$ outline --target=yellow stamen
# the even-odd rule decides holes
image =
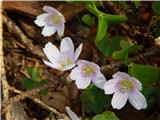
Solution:
[[[134,85],[133,81],[129,80],[121,80],[120,82],[121,90],[124,91],[130,91],[134,89]]]
[[[57,24],[61,22],[61,18],[60,15],[54,15],[52,19],[55,24]]]
[[[61,66],[63,68],[67,66],[68,65],[72,64],[73,62],[69,59],[68,59],[62,63]]]
[[[82,71],[86,76],[90,76],[94,73],[94,69],[91,65],[87,64],[83,69]]]

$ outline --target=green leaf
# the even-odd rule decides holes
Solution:
[[[111,48],[109,45],[110,41],[111,41],[107,34],[108,24],[119,24],[126,21],[127,19],[127,17],[119,15],[113,15],[104,13],[99,10],[98,9],[96,5],[94,4],[88,4],[87,7],[88,10],[93,14],[98,17],[98,29],[95,42],[96,47],[100,50],[99,51],[103,53],[103,55],[107,56],[111,55],[113,51],[112,48],[113,45],[116,46],[117,44],[114,45],[114,43],[112,44],[111,42]],[[114,50],[116,47],[113,47]],[[119,44],[118,45],[119,47]]]
[[[105,55],[107,56],[111,56],[113,52],[119,49],[120,47],[120,41],[124,40],[125,38],[122,36],[117,35],[113,37],[107,47]]]
[[[101,114],[97,114],[99,115],[94,116],[92,120],[107,120],[104,115]]]
[[[92,16],[88,14],[85,14],[84,16],[83,14],[82,21],[89,26],[93,25],[95,22],[95,18]]]
[[[106,35],[107,30],[108,28],[108,24],[104,18],[104,16],[99,15],[98,18],[98,30],[96,38],[97,41],[101,41]]]
[[[82,92],[80,96],[80,99],[84,107],[84,111],[88,113],[89,113],[93,112],[97,114],[97,113],[101,113],[105,107],[109,107],[110,106],[109,102],[110,104],[110,97],[105,95],[103,90],[98,89],[98,88],[93,85],[90,85],[88,88],[83,91]]]
[[[120,120],[118,118],[113,112],[109,111],[105,111],[105,112],[102,113],[104,114],[99,114],[95,116],[94,116],[92,120]]]
[[[40,72],[37,67],[29,67],[27,70],[27,72],[30,76],[32,80],[37,81],[39,80]]]
[[[159,14],[160,14],[160,1],[154,1],[152,4],[152,8],[154,12],[154,13]]]
[[[129,53],[139,48],[141,46],[137,45],[133,45],[131,46],[130,46],[126,48],[119,51],[115,51],[112,56],[114,59],[120,60],[124,60],[126,64],[129,64],[130,62],[128,58]]]
[[[107,32],[108,24],[104,18],[103,16],[98,16],[98,29],[95,42],[96,47],[105,55],[106,55],[106,50],[108,45],[109,39],[106,33]]]
[[[107,23],[110,24],[119,24],[123,22],[126,22],[127,21],[127,17],[125,16],[119,15],[115,15],[107,14],[103,12],[102,12],[99,10],[98,9],[94,3],[93,4],[89,4],[87,5],[87,9],[93,14],[99,18],[99,16],[103,16],[106,20]]]
[[[35,81],[32,80],[28,78],[25,78],[21,80],[22,86],[26,88],[28,90],[35,88],[37,86]]]
[[[145,97],[146,97],[147,101],[147,109],[153,108],[154,106],[155,100],[154,102],[155,98],[154,93],[157,93],[157,89],[153,87],[143,87],[142,92]]]
[[[120,43],[121,50],[122,49],[124,49],[129,47],[130,46],[132,45],[127,41],[125,40],[121,40]]]
[[[88,117],[86,117],[85,120],[92,120]]]
[[[106,120],[120,120],[118,118],[113,112],[109,111],[104,111],[106,112],[103,112],[104,117],[105,115]]]
[[[158,80],[160,75],[159,70],[157,67],[149,66],[151,65],[147,65],[135,64],[133,63],[129,65],[128,73],[132,76],[133,76],[139,80],[141,81],[144,86],[149,86]]]
[[[42,89],[39,91],[39,95],[44,96],[46,96],[48,94],[48,90],[46,89]]]
[[[49,80],[41,80],[39,83],[40,87],[41,86],[45,85],[48,81]]]
[[[105,20],[106,18],[107,23],[112,25],[115,24],[120,24],[127,21],[127,17],[125,16],[119,15],[115,15],[107,14],[103,13]]]

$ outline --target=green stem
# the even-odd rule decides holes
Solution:
[[[104,13],[98,10],[98,9],[94,3],[93,4],[89,4],[87,5],[87,9],[93,14],[98,17],[99,16],[103,16],[105,18],[108,23],[114,24],[118,24],[126,21],[127,19],[127,17],[126,16],[118,15],[113,15]]]

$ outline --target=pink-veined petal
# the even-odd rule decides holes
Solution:
[[[44,11],[52,14],[58,14],[60,12],[58,10],[50,6],[44,6],[43,9]]]
[[[134,82],[135,86],[135,89],[140,90],[142,90],[142,83],[140,81],[133,77],[131,77]]]
[[[45,26],[42,31],[42,35],[46,37],[53,35],[56,31],[56,30],[55,26]]]
[[[43,48],[43,51],[47,57],[50,62],[55,62],[55,60],[50,53],[50,52],[47,51],[47,49]]]
[[[101,73],[99,65],[92,62],[90,62],[90,65],[94,68],[95,74],[97,74]]]
[[[120,79],[123,80],[121,79],[126,80],[130,80],[131,78],[127,73],[123,72],[119,72],[115,73],[112,77],[116,79]]]
[[[59,36],[63,36],[65,27],[64,23],[59,24],[61,25],[56,25],[57,32]]]
[[[138,110],[143,109],[144,109],[148,106],[147,105],[146,99],[141,92],[137,90],[138,91],[135,91],[129,94],[129,101],[133,106],[134,107]]]
[[[51,58],[54,59],[56,61],[60,61],[58,60],[62,57],[60,52],[57,47],[50,42],[49,42],[45,45],[45,49],[44,47],[43,49],[46,55],[49,54],[49,56],[53,57]],[[47,57],[48,57],[48,56],[47,55]],[[52,61],[51,60],[51,62],[52,62]]]
[[[112,80],[108,80],[104,85],[104,88],[105,94],[112,94],[117,91],[116,84],[118,81],[119,80],[114,79],[110,79]]]
[[[81,68],[85,66],[86,64],[90,64],[90,62],[85,60],[78,60],[77,63],[77,65]]]
[[[75,62],[78,58],[82,50],[83,45],[82,42],[76,50],[74,56],[74,57]]]
[[[79,67],[75,67],[74,70],[73,68],[70,74],[70,78],[73,80],[75,80],[81,77],[81,71]]]
[[[74,52],[74,46],[72,41],[70,37],[66,37],[64,38],[63,38],[61,42],[60,49],[61,53],[65,53],[70,52],[70,54],[73,54]]]
[[[114,93],[111,103],[113,108],[116,109],[121,109],[123,106],[124,108],[124,106],[126,103],[128,98],[128,94],[126,93],[122,93],[118,91]]]
[[[99,73],[96,74],[96,76],[94,76],[92,81],[95,86],[101,89],[103,89],[104,85],[106,81],[106,79],[103,74],[99,72]]]
[[[44,19],[44,21],[46,24],[46,26],[54,26],[53,21],[53,16],[54,15],[50,14]]]
[[[37,17],[35,21],[34,22],[35,24],[41,27],[46,25],[45,21],[43,20],[50,14],[46,13],[44,13],[38,16]]]
[[[83,77],[81,76],[75,80],[77,81],[75,82],[77,86],[79,89],[83,89],[87,88],[90,84],[91,82],[91,78],[89,77]]]
[[[59,64],[55,63],[57,62],[53,63],[49,62],[45,60],[42,61],[47,65],[52,68],[60,70],[59,69]]]
[[[72,120],[79,120],[78,116],[68,107],[66,107],[66,110],[68,114],[71,119]]]

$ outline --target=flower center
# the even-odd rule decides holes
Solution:
[[[82,71],[84,75],[85,74],[86,76],[90,76],[94,73],[94,69],[91,65],[87,64],[83,69]]]
[[[69,59],[68,59],[62,63],[61,66],[63,68],[67,66],[68,65],[72,64],[72,61]]]
[[[57,24],[61,22],[61,18],[60,15],[54,15],[52,19],[55,25],[56,24]]]
[[[120,83],[120,88],[122,91],[123,92],[128,92],[133,90],[134,89],[134,85],[133,81],[129,80],[121,80]]]

